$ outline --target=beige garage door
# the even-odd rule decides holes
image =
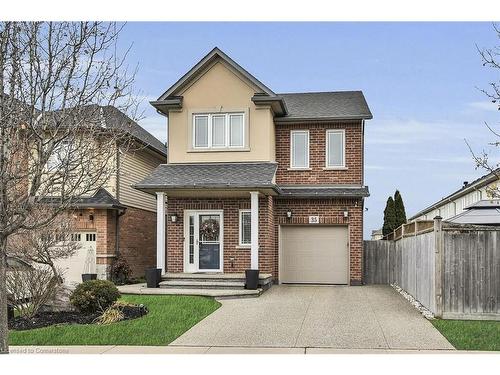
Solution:
[[[65,285],[72,287],[82,282],[82,273],[96,273],[96,232],[84,232],[82,233],[73,233],[75,240],[79,242],[79,248],[72,257],[59,260],[56,265],[62,273]]]
[[[341,226],[316,226],[311,225],[307,226],[281,226],[280,281],[284,283],[311,283],[334,284],[348,284],[349,280],[348,231],[347,227]]]

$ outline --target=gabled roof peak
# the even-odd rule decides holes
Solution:
[[[252,75],[246,70],[232,59],[218,47],[215,47],[207,54],[183,76],[160,96],[157,101],[163,101],[174,95],[178,90],[182,88],[187,84],[200,72],[215,60],[220,58],[239,73],[245,78],[269,96],[276,96],[276,94],[269,88]]]

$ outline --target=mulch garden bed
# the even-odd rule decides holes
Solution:
[[[57,324],[94,324],[95,320],[100,316],[100,313],[83,313],[75,311],[69,311],[67,312],[40,312],[31,319],[29,319],[22,317],[16,317],[9,320],[8,325],[9,329],[14,330],[27,330],[45,327]],[[127,320],[139,318],[147,314],[148,312],[144,306],[125,306],[120,307],[124,316],[123,320]]]

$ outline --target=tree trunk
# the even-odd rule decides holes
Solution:
[[[4,236],[0,236],[0,354],[6,354],[9,352],[8,345],[8,324],[7,301],[6,273],[7,263],[6,245],[7,243],[6,239]]]

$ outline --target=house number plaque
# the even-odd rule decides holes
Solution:
[[[319,224],[319,216],[309,216],[309,224]]]

